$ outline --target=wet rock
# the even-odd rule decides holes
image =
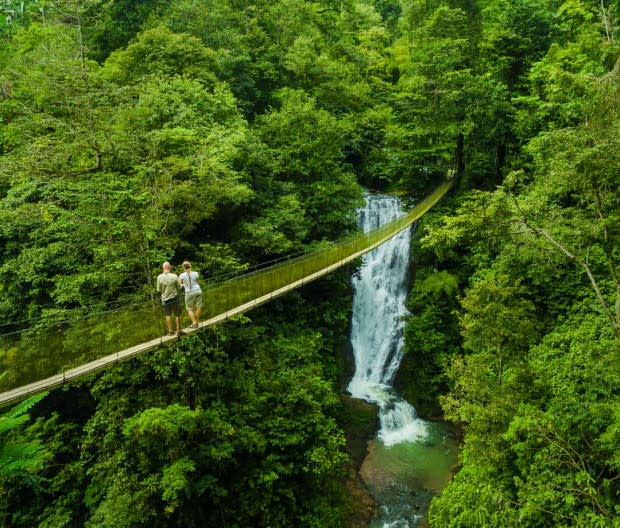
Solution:
[[[376,406],[362,400],[352,398],[344,394],[340,397],[342,405],[339,420],[340,425],[344,430],[347,443],[347,449],[350,455],[356,470],[359,470],[368,452],[368,442],[375,437],[378,429],[378,411]]]
[[[347,519],[347,528],[362,528],[367,527],[377,510],[378,505],[375,500],[370,494],[366,486],[355,469],[350,466],[346,480],[346,487],[350,505],[351,505]]]
[[[367,527],[377,510],[377,503],[370,493],[366,485],[360,476],[359,470],[368,452],[368,442],[375,437],[378,425],[377,407],[362,400],[355,399],[343,394],[341,398],[341,412],[339,418],[339,422],[344,431],[351,462],[345,481],[347,492],[351,506],[348,516],[347,526],[351,528],[360,528]]]

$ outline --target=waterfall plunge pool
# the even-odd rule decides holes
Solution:
[[[441,422],[424,422],[426,426],[426,436],[412,441],[405,441],[388,446],[378,437],[369,443],[368,454],[361,467],[360,473],[371,494],[379,505],[379,511],[368,528],[411,528],[422,525],[425,521],[430,500],[448,484],[451,474],[451,469],[457,462],[458,444],[448,425]]]

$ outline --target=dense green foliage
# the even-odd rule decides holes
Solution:
[[[169,3],[136,1],[6,0],[0,3],[0,327],[12,331],[85,312],[93,313],[150,299],[161,261],[190,259],[204,277],[238,271],[347,236],[354,227],[353,210],[362,197],[361,186],[401,189],[419,197],[449,171],[458,179],[458,193],[416,231],[416,277],[410,297],[406,360],[397,383],[429,413],[441,412],[465,428],[461,470],[430,510],[431,526],[616,526],[620,511],[617,482],[620,477],[620,283],[617,266],[620,250],[620,82],[618,0],[314,0],[179,0]],[[2,442],[24,454],[0,479],[0,524],[13,527],[152,526],[347,526],[346,457],[336,394],[343,384],[342,344],[346,338],[350,297],[346,272],[338,273],[312,288],[294,293],[240,320],[50,394],[32,408],[28,427],[24,407],[5,414]]]
[[[433,501],[429,519],[432,526],[584,526],[616,526],[620,517],[618,427],[620,394],[620,282],[617,268],[620,255],[620,142],[620,63],[616,14],[617,3],[541,2],[479,2],[475,22],[479,32],[468,33],[476,45],[474,69],[478,89],[488,86],[478,110],[485,112],[489,121],[479,123],[471,135],[496,141],[497,173],[478,165],[485,159],[469,147],[464,137],[464,167],[460,193],[441,212],[431,213],[416,235],[417,278],[409,302],[413,314],[406,328],[408,356],[401,371],[401,386],[416,378],[416,386],[408,390],[430,413],[439,413],[438,399],[445,417],[464,426],[462,468],[442,495]]]

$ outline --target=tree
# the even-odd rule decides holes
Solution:
[[[258,230],[258,242],[267,245],[261,251],[265,252],[269,244],[283,252],[299,248],[301,243],[324,238],[335,238],[337,234],[353,225],[353,207],[360,198],[360,189],[354,180],[354,175],[343,167],[344,151],[349,130],[348,123],[338,119],[325,110],[318,109],[314,100],[300,90],[283,90],[280,94],[280,107],[257,119],[257,133],[268,149],[266,153],[271,159],[270,174],[259,175],[255,178],[254,187],[260,189],[263,199],[268,198],[267,202],[257,203],[258,209],[254,211],[258,218],[241,227],[248,234]],[[268,233],[288,223],[287,231],[282,234],[290,241],[286,243],[277,232]],[[295,214],[298,220],[294,227],[285,220]]]
[[[482,10],[484,34],[481,44],[484,60],[488,61],[485,69],[492,72],[505,83],[510,92],[519,92],[523,90],[523,78],[532,64],[543,57],[550,45],[552,34],[552,9],[543,3],[526,0],[520,0],[509,4],[502,0],[488,2]]]
[[[398,110],[397,117],[398,127],[391,128],[388,142],[394,150],[398,166],[393,168],[400,174],[401,185],[418,193],[422,192],[438,177],[442,177],[456,168],[457,150],[463,130],[464,116],[462,110],[464,88],[471,75],[467,54],[470,44],[466,33],[465,14],[463,10],[440,6],[434,9],[429,5],[415,4],[406,19],[408,23],[405,34],[395,43],[393,53],[395,65],[399,69],[398,90],[393,97],[393,106]]]
[[[18,1],[14,0],[4,0],[0,5],[0,39],[4,40],[7,36],[12,34],[22,27],[28,26],[33,21],[45,16],[45,10],[44,3],[39,0]]]

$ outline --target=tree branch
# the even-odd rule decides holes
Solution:
[[[616,303],[618,309],[615,315],[612,312],[609,305],[600,289],[597,281],[593,274],[587,261],[584,261],[557,240],[544,228],[539,228],[529,224],[520,208],[519,204],[515,196],[512,195],[517,210],[521,215],[522,219],[516,219],[515,223],[523,226],[532,232],[543,236],[555,248],[569,259],[573,261],[583,268],[587,275],[598,300],[609,320],[617,340],[620,341],[620,296]],[[618,289],[618,282],[616,286]]]
[[[612,325],[616,337],[620,342],[620,324],[617,317],[615,317],[602,293],[594,276],[587,262],[585,262],[570,251],[559,242],[553,238],[551,234],[546,230],[542,228],[537,228],[527,225],[524,221],[524,224],[530,229],[540,234],[545,238],[562,253],[582,267],[586,273],[594,290],[598,300],[606,314]]]

